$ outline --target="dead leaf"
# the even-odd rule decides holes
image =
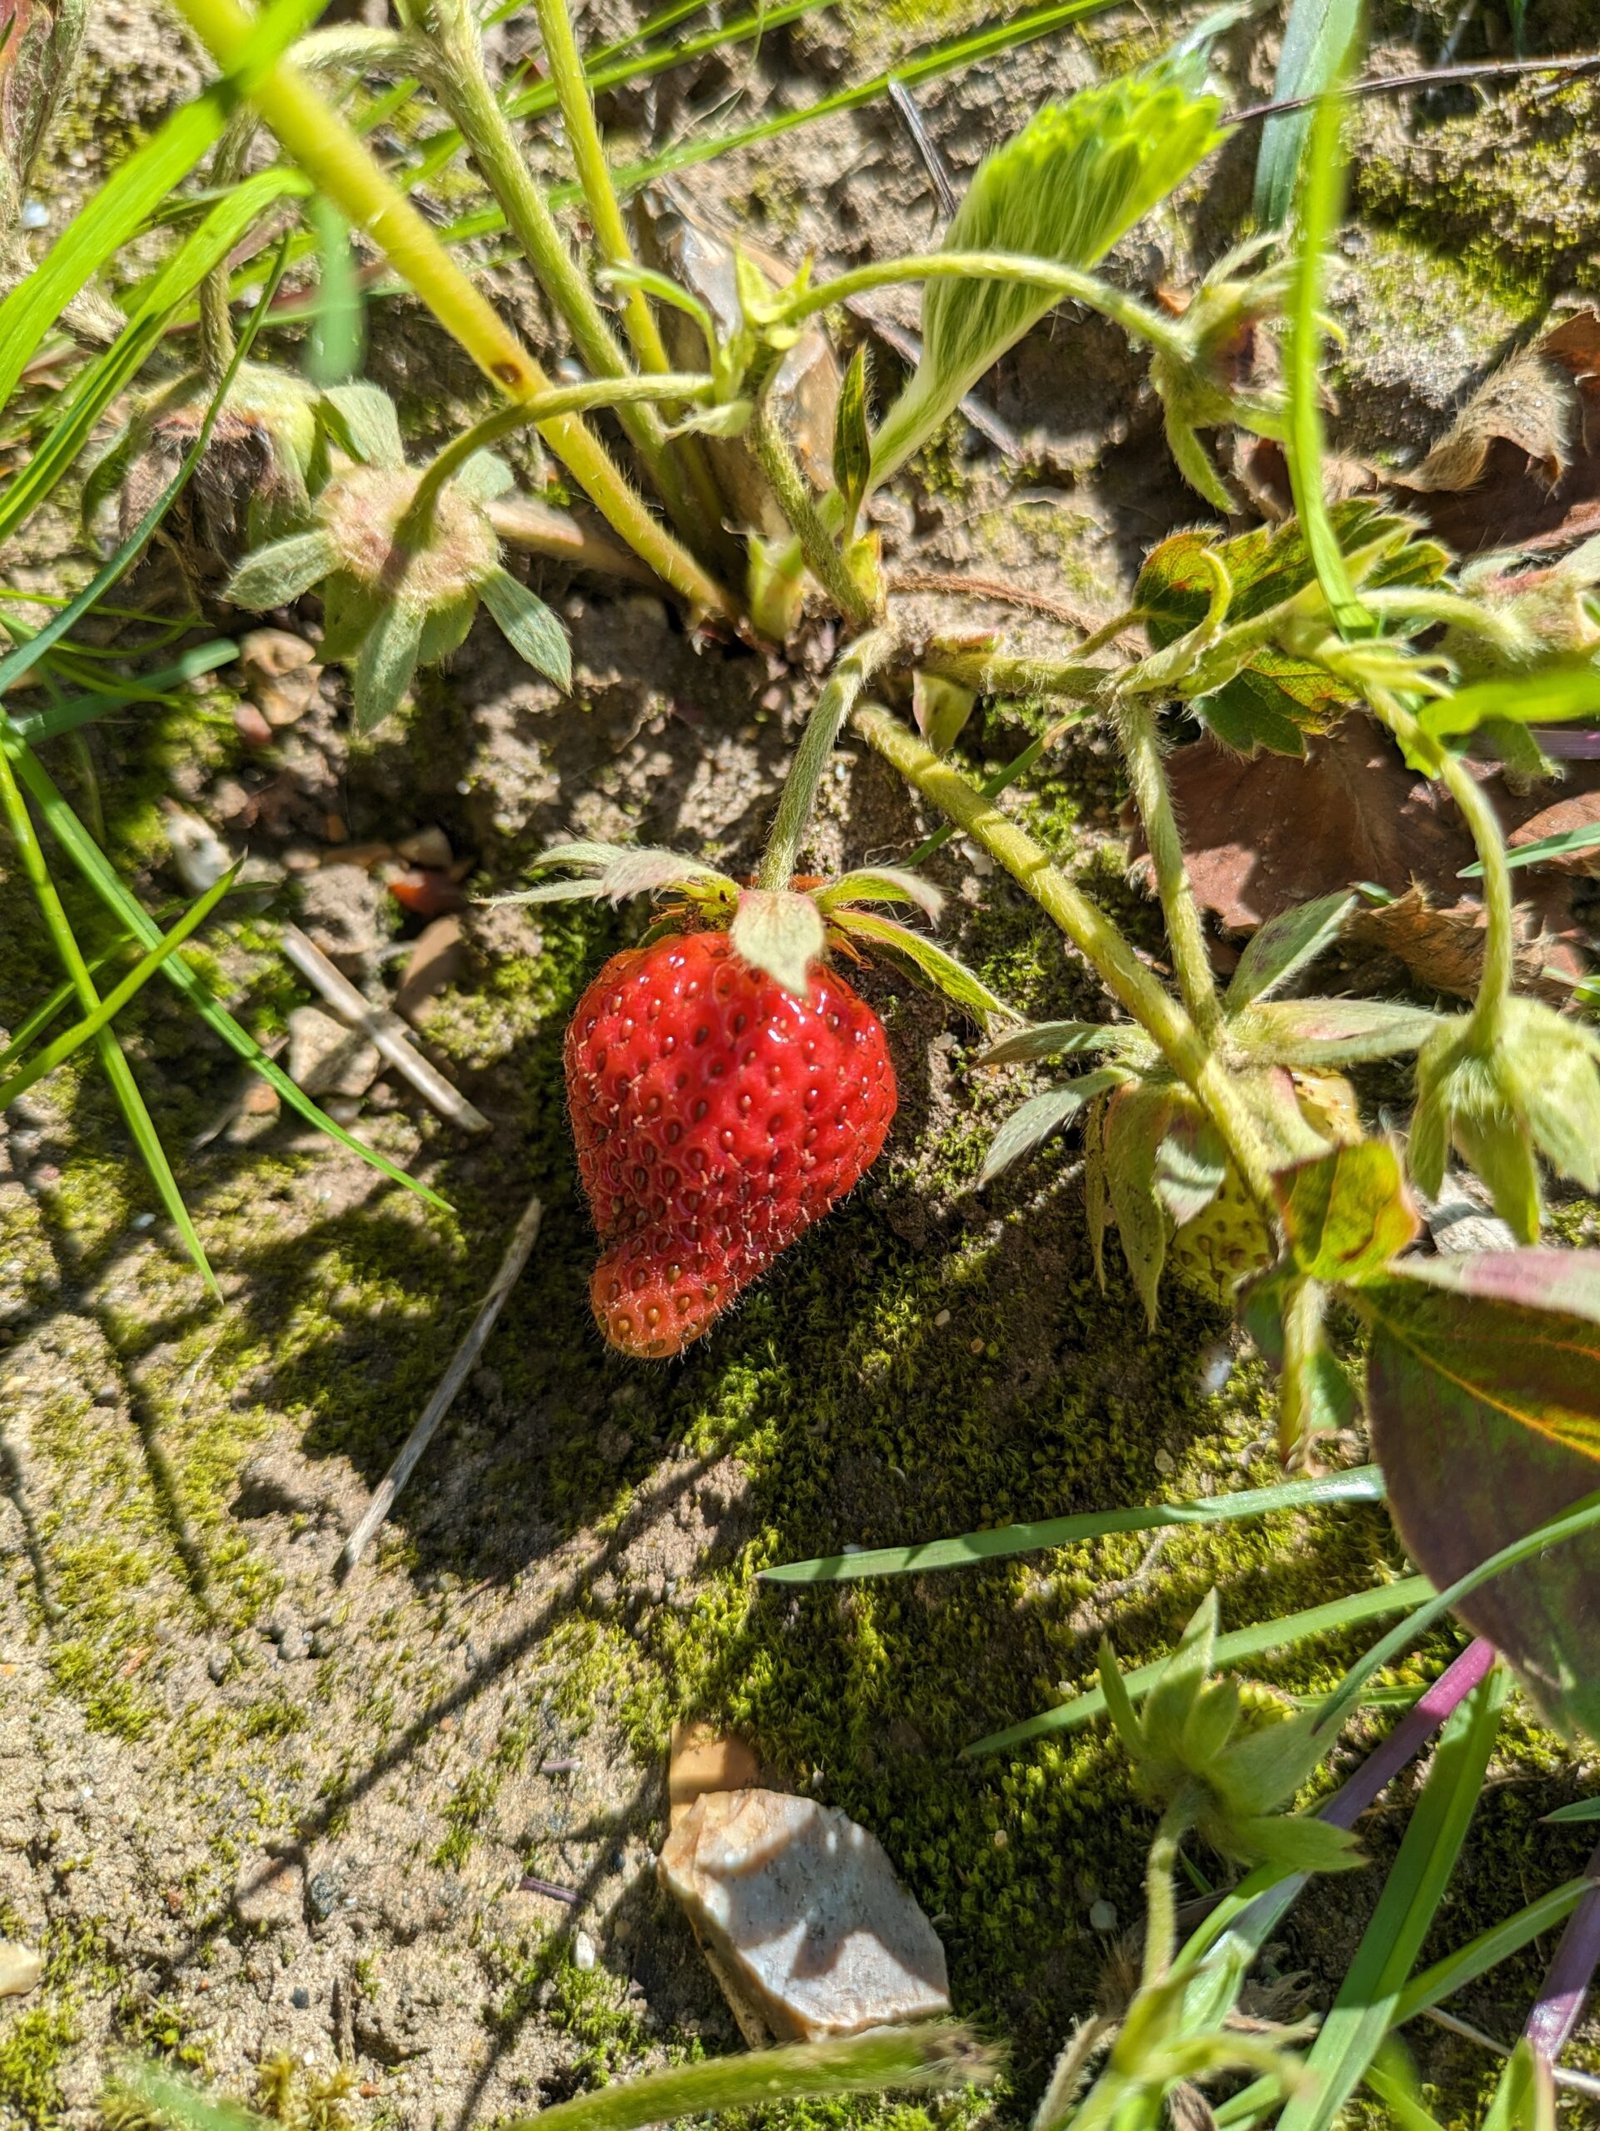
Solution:
[[[1329,461],[1339,497],[1379,489],[1423,518],[1431,530],[1462,556],[1498,549],[1562,549],[1600,528],[1600,312],[1588,308],[1573,314],[1528,348],[1518,350],[1480,385],[1418,467],[1408,473],[1388,472],[1348,460]],[[1293,509],[1282,448],[1269,439],[1240,439],[1234,472],[1264,518],[1280,518]]]
[[[1196,896],[1227,932],[1249,932],[1291,906],[1368,881],[1386,889],[1396,901],[1356,913],[1346,937],[1398,956],[1423,987],[1470,996],[1481,964],[1481,907],[1459,875],[1475,856],[1471,839],[1446,793],[1409,770],[1384,734],[1364,718],[1351,716],[1331,734],[1309,738],[1304,760],[1268,753],[1245,759],[1206,739],[1172,751],[1168,769]],[[1589,965],[1585,937],[1573,914],[1573,874],[1542,867],[1519,874],[1520,980],[1536,995],[1560,1000],[1567,988],[1544,971],[1576,978]],[[1575,767],[1564,798],[1552,806],[1548,789],[1514,793],[1497,766],[1482,765],[1480,773],[1513,844],[1560,812],[1563,823],[1600,818],[1600,764]],[[1136,844],[1135,872],[1151,887],[1148,859]]]
[[[1508,836],[1508,844],[1514,849],[1600,823],[1600,792],[1588,790],[1570,795],[1532,815]],[[1600,844],[1534,862],[1538,868],[1580,876],[1600,877]]]

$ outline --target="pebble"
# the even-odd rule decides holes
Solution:
[[[0,1940],[0,1998],[30,1993],[42,1979],[44,1968],[43,1958],[37,1950],[11,1941]]]
[[[303,2011],[309,2009],[311,2002],[311,1994],[305,1986],[296,1986],[291,1993],[291,2004],[294,2009]]]
[[[597,1956],[593,1941],[586,1932],[580,1930],[574,1935],[573,1948],[573,1964],[579,1971],[589,1971],[595,1968]]]
[[[1116,1929],[1118,1916],[1115,1906],[1107,1900],[1099,1899],[1092,1904],[1089,1911],[1089,1922],[1092,1929],[1099,1933],[1110,1933]]]
[[[838,1809],[765,1789],[702,1794],[669,1835],[657,1867],[663,1883],[683,1905],[742,2026],[785,2040],[818,2040],[949,2012],[945,1951],[925,1914],[898,1880],[878,1839]]]
[[[287,1067],[290,1078],[309,1094],[358,1097],[367,1092],[383,1065],[378,1050],[364,1037],[319,1008],[305,1005],[290,1013]]]
[[[311,1650],[310,1640],[299,1626],[289,1626],[278,1640],[278,1657],[281,1662],[289,1663],[301,1661],[309,1655]]]

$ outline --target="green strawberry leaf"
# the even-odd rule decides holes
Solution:
[[[984,1053],[980,1063],[994,1065],[1046,1060],[1085,1052],[1108,1051],[1142,1058],[1150,1047],[1141,1030],[1127,1025],[1066,1021],[1031,1025],[1006,1035]]]
[[[1154,1190],[1176,1227],[1200,1216],[1215,1198],[1227,1177],[1228,1159],[1221,1137],[1207,1118],[1195,1108],[1174,1098],[1174,1115],[1155,1152]]]
[[[734,949],[745,960],[772,976],[784,989],[804,999],[810,996],[812,966],[822,957],[827,939],[823,917],[809,897],[788,891],[753,889],[742,891],[729,933]]]
[[[844,505],[846,526],[853,526],[870,480],[872,448],[867,409],[870,381],[868,346],[864,341],[857,349],[841,382],[835,417],[832,452],[833,479]]]
[[[352,673],[353,719],[356,732],[369,733],[397,712],[412,682],[417,668],[423,625],[422,614],[407,604],[394,600],[383,608],[362,646]]]
[[[1233,1022],[1231,1032],[1243,1042],[1254,1063],[1308,1068],[1365,1063],[1418,1050],[1444,1023],[1444,1018],[1430,1010],[1381,1001],[1311,998],[1293,1001],[1252,1004]]]
[[[389,395],[370,383],[356,382],[327,387],[320,397],[319,412],[339,446],[350,456],[368,465],[391,471],[403,470],[406,462],[397,411]]]
[[[1136,584],[1134,601],[1143,614],[1152,644],[1160,650],[1203,623],[1210,609],[1214,580],[1207,556],[1214,555],[1224,564],[1233,587],[1229,625],[1249,621],[1305,590],[1316,574],[1297,520],[1220,541],[1198,530],[1175,534],[1152,550]],[[1191,706],[1221,741],[1243,754],[1260,747],[1291,755],[1304,753],[1304,734],[1325,731],[1356,700],[1351,687],[1313,660],[1293,656],[1270,645],[1256,649],[1245,669]],[[1418,536],[1414,522],[1360,499],[1337,506],[1332,513],[1333,528],[1357,581],[1375,587],[1436,582],[1449,566],[1448,552],[1437,543]]]
[[[1088,269],[1183,179],[1218,142],[1219,99],[1203,92],[1204,55],[1181,52],[1148,69],[1081,90],[1064,104],[1048,107],[979,165],[944,236],[944,250],[1032,256],[1066,266]],[[874,441],[872,479],[880,484],[939,427],[983,374],[1060,299],[1054,291],[1026,282],[941,278],[926,283],[923,299],[923,355],[907,387],[888,412]]]
[[[1152,1326],[1156,1322],[1158,1288],[1167,1250],[1168,1220],[1158,1195],[1156,1170],[1158,1151],[1172,1121],[1175,1100],[1172,1089],[1139,1082],[1119,1088],[1109,1099],[1104,1125],[1105,1177],[1110,1204],[1127,1264]]]
[[[829,911],[829,925],[851,939],[861,939],[888,948],[905,958],[939,993],[970,1012],[986,1029],[993,1023],[1012,1022],[1019,1018],[1012,1008],[960,962],[926,936],[876,913],[853,907]]]
[[[1519,1250],[1409,1263],[1356,1287],[1351,1296],[1371,1328],[1367,1391],[1373,1438],[1400,1536],[1413,1559],[1441,1589],[1600,1489],[1600,1262],[1589,1251]],[[1468,1626],[1503,1651],[1553,1722],[1600,1739],[1600,1532],[1592,1530],[1541,1552],[1485,1582],[1456,1608]]]
[[[850,872],[836,878],[814,892],[812,898],[825,915],[831,916],[838,906],[864,901],[914,905],[935,922],[941,914],[945,897],[933,884],[916,873],[893,867],[874,867]]]
[[[327,533],[316,530],[289,536],[245,557],[235,570],[223,594],[233,605],[256,613],[280,607],[301,596],[334,571],[337,557]]]
[[[1471,733],[1487,722],[1504,721],[1520,725],[1553,723],[1594,716],[1600,709],[1600,667],[1589,661],[1528,672],[1516,672],[1477,682],[1431,699],[1421,705],[1417,715],[1424,730],[1435,738],[1458,737]]]

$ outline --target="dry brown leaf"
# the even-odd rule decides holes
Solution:
[[[1388,890],[1396,901],[1362,911],[1352,922],[1350,938],[1399,957],[1422,986],[1467,996],[1474,990],[1482,953],[1480,904],[1465,893],[1460,871],[1474,860],[1474,845],[1443,790],[1410,771],[1385,735],[1363,717],[1349,717],[1333,734],[1311,738],[1303,761],[1267,753],[1244,759],[1206,739],[1174,750],[1168,768],[1196,896],[1228,932],[1248,932],[1295,904],[1368,881]],[[1572,873],[1539,866],[1518,877],[1521,981],[1538,995],[1560,1000],[1566,989],[1545,971],[1576,978],[1589,964],[1584,938],[1572,911]],[[1560,812],[1563,823],[1600,818],[1600,764],[1575,767],[1565,798],[1551,806],[1548,791],[1514,793],[1496,767],[1480,772],[1513,844]],[[1150,886],[1148,860],[1136,850],[1135,867]]]
[[[1508,843],[1514,849],[1600,823],[1600,792],[1592,789],[1570,795],[1532,815],[1507,837]],[[1536,861],[1539,868],[1581,876],[1600,877],[1600,843],[1562,855]]]
[[[1384,489],[1462,556],[1506,548],[1559,550],[1600,529],[1600,312],[1587,308],[1566,319],[1529,348],[1517,351],[1472,394],[1450,429],[1412,473],[1386,472],[1349,459],[1328,460],[1324,469],[1336,498]],[[1263,517],[1279,520],[1293,509],[1282,448],[1270,439],[1240,439],[1234,471]]]

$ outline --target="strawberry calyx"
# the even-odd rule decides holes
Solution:
[[[638,894],[663,899],[662,911],[645,936],[645,945],[683,930],[725,930],[739,956],[800,998],[811,996],[813,967],[839,951],[858,961],[872,948],[888,951],[924,983],[971,1014],[987,1029],[1013,1025],[1022,1018],[978,977],[925,933],[884,913],[882,905],[916,910],[935,922],[944,906],[940,890],[913,873],[890,866],[856,869],[831,878],[808,877],[777,889],[745,884],[717,868],[668,849],[574,839],[551,846],[535,862],[536,873],[561,868],[569,878],[544,880],[495,901],[524,904],[597,899],[617,904]]]

